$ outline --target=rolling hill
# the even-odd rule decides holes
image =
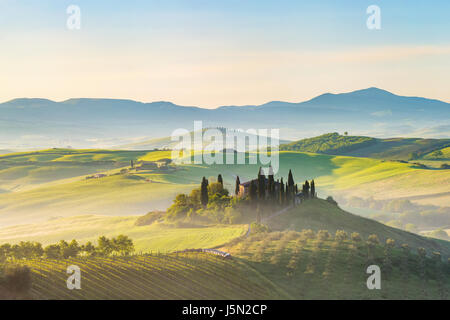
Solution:
[[[46,150],[41,154],[35,152],[16,155],[0,170],[1,188],[5,190],[0,194],[0,223],[4,226],[27,222],[32,223],[42,221],[55,217],[64,217],[90,214],[103,215],[130,215],[143,214],[151,210],[164,209],[171,204],[175,194],[188,192],[197,186],[202,177],[215,177],[221,172],[228,190],[233,190],[236,176],[245,181],[255,177],[260,164],[247,164],[184,165],[176,166],[170,171],[153,170],[121,174],[120,170],[129,166],[129,160],[133,158],[151,161],[169,157],[171,151],[157,151],[153,152],[137,151],[132,152],[120,151],[69,151],[74,153],[69,155],[66,150],[59,150],[60,154],[48,154]],[[448,205],[449,196],[450,170],[425,169],[413,164],[365,158],[283,151],[279,155],[280,169],[275,178],[287,177],[289,169],[293,170],[295,180],[300,183],[307,179],[316,179],[319,195],[324,196],[331,194],[342,194],[348,197],[355,196],[378,199],[406,199],[423,204]],[[86,175],[100,171],[109,175],[103,178],[86,180]],[[41,161],[27,162],[31,156]],[[74,170],[65,170],[71,166]],[[116,167],[116,159],[120,166]]]
[[[316,232],[320,230],[327,230],[333,234],[338,230],[345,230],[349,235],[353,232],[358,232],[363,238],[367,238],[371,234],[376,234],[383,244],[388,238],[394,239],[398,245],[407,244],[411,247],[416,248],[423,247],[429,252],[440,251],[443,257],[450,257],[450,242],[437,240],[423,237],[413,233],[390,227],[386,225],[367,218],[352,214],[341,209],[337,206],[321,199],[308,200],[308,201],[284,214],[271,219],[267,224],[271,229],[277,231],[289,230],[300,231],[306,229],[310,229]]]
[[[21,264],[30,267],[32,274],[32,286],[29,296],[34,299],[237,299],[438,299],[447,299],[450,286],[450,266],[446,260],[450,252],[450,242],[428,239],[386,226],[373,221],[352,215],[323,200],[316,199],[307,201],[295,208],[268,221],[272,232],[253,232],[247,237],[233,239],[221,248],[232,253],[232,259],[227,259],[202,252],[189,252],[161,254],[157,253],[124,257],[80,257],[63,260],[41,259],[22,260]],[[70,265],[80,266],[82,273],[82,290],[66,290],[67,273],[66,268]],[[380,266],[382,274],[381,290],[368,290],[366,284],[367,277],[366,268],[373,264]],[[370,245],[364,240],[371,234],[377,234],[382,243]],[[395,239],[392,247],[383,244],[387,238]],[[333,236],[336,230],[345,230],[347,234],[339,236]],[[418,246],[423,247],[428,256],[419,255]],[[359,237],[349,237],[352,232],[359,232]],[[326,234],[318,230],[329,230]]]
[[[280,146],[280,150],[287,151],[292,151],[309,152],[338,155],[344,155],[358,157],[364,157],[380,159],[409,160],[416,160],[423,157],[425,159],[433,159],[433,152],[443,149],[442,155],[436,159],[445,159],[446,154],[448,153],[446,149],[450,146],[450,139],[433,139],[411,138],[396,138],[382,139],[360,136],[352,136],[340,135],[337,133],[330,133],[316,137],[297,141],[286,144]],[[416,155],[411,159],[412,153]]]

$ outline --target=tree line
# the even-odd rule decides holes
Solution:
[[[308,199],[316,197],[316,192],[314,180],[305,182],[300,193],[293,177],[292,171],[290,169],[287,181],[285,184],[282,178],[275,181],[273,171],[269,167],[269,173],[266,177],[260,167],[256,178],[250,181],[247,189],[245,195],[241,194],[241,183],[239,175],[236,178],[234,196],[224,187],[224,181],[222,175],[218,174],[217,178],[209,178],[203,177],[198,188],[192,190],[190,194],[178,194],[164,216],[159,215],[159,218],[185,223],[202,222],[237,223],[248,218],[248,212],[255,212],[255,206],[257,209],[257,221],[261,219],[262,212],[266,207],[268,212],[280,208],[284,208],[292,204],[296,205],[296,198]]]
[[[45,247],[44,248],[40,242],[21,241],[20,243],[11,245],[12,244],[7,243],[0,246],[0,261],[38,258],[63,259],[72,258],[78,256],[109,256],[113,254],[124,255],[130,255],[134,250],[134,245],[132,239],[125,235],[120,235],[110,239],[104,236],[99,237],[96,246],[90,241],[81,245],[75,240],[69,242],[62,240],[55,244],[51,244]]]
[[[315,198],[316,196],[315,183],[313,179],[310,183],[307,179],[302,187],[302,191],[299,195],[298,186],[294,181],[292,170],[289,170],[288,177],[288,181],[284,183],[283,178],[275,180],[271,168],[269,169],[269,173],[267,177],[263,173],[262,168],[260,168],[256,179],[250,181],[248,196],[251,202],[257,203],[258,202],[267,202],[267,201],[281,205],[287,205],[294,201],[296,196],[298,196],[304,199]],[[240,187],[241,183],[238,175],[235,184],[235,195],[240,196]]]

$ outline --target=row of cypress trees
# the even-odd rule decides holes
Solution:
[[[204,177],[202,178],[200,194],[201,204],[205,207],[207,206],[209,199],[208,190],[209,180]],[[217,182],[221,184],[223,188],[223,179],[221,175],[222,174],[219,174],[217,180]]]
[[[252,202],[255,202],[268,200],[272,202],[278,203],[281,205],[294,201],[295,197],[298,193],[298,186],[295,184],[291,168],[289,171],[287,183],[284,183],[283,178],[275,182],[273,173],[271,167],[269,170],[269,174],[267,178],[262,171],[261,167],[258,172],[257,179],[251,181],[249,188],[249,197]],[[313,179],[310,183],[306,180],[302,188],[303,197],[308,198],[314,198],[316,194],[315,191],[315,183]],[[236,177],[235,196],[239,195],[241,182],[239,176]]]
[[[288,176],[288,180],[285,184],[282,177],[275,181],[272,168],[269,169],[269,174],[267,178],[264,174],[261,167],[258,172],[257,179],[252,180],[250,183],[248,196],[252,203],[256,203],[266,201],[283,205],[295,200],[295,197],[298,193],[298,186],[295,184],[291,168],[289,171]],[[314,198],[316,194],[314,180],[311,180],[311,183],[306,180],[302,187],[302,194],[304,198]],[[209,202],[208,189],[209,182],[204,176],[201,183],[201,190],[200,195],[202,204],[205,208]],[[239,196],[241,182],[239,177],[237,175],[235,185],[235,195]],[[218,174],[217,182],[223,185],[223,179],[221,174]]]

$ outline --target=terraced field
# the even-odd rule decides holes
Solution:
[[[32,283],[31,296],[36,299],[174,299],[259,299],[282,298],[278,289],[262,277],[256,277],[258,281],[248,280],[248,273],[256,273],[244,264],[237,261],[225,259],[210,254],[196,253],[181,253],[168,255],[145,255],[129,257],[103,258],[80,258],[61,261],[40,259],[27,261],[23,263],[32,269]],[[67,290],[66,281],[68,277],[66,270],[69,265],[78,265],[81,270],[81,290]]]
[[[450,281],[450,264],[434,254],[432,258],[418,255],[417,248],[403,249],[381,245],[368,246],[363,240],[338,239],[334,237],[322,238],[313,233],[309,234],[290,231],[254,234],[242,241],[236,242],[228,248],[234,257],[227,259],[207,253],[190,252],[103,258],[99,257],[79,258],[64,260],[38,259],[21,261],[20,264],[29,266],[32,272],[32,288],[30,294],[33,299],[218,299],[389,299],[449,299]],[[81,290],[67,290],[67,266],[75,265],[81,268]],[[368,290],[366,283],[368,276],[367,267],[374,264],[381,268],[381,290]]]

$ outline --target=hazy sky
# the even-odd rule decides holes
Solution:
[[[272,100],[303,101],[325,92],[343,92],[375,86],[403,95],[422,96],[439,99],[450,102],[450,0],[421,1],[411,0],[330,1],[272,0],[177,0],[142,1],[42,0],[29,1],[0,0],[0,102],[19,97],[43,97],[58,101],[78,97],[126,98],[147,102],[164,100],[183,105],[194,105],[211,108],[221,105],[261,104]],[[69,30],[66,25],[67,16],[66,9],[71,3],[81,8],[81,30]],[[381,30],[370,30],[366,27],[367,7],[374,4],[381,8]]]

